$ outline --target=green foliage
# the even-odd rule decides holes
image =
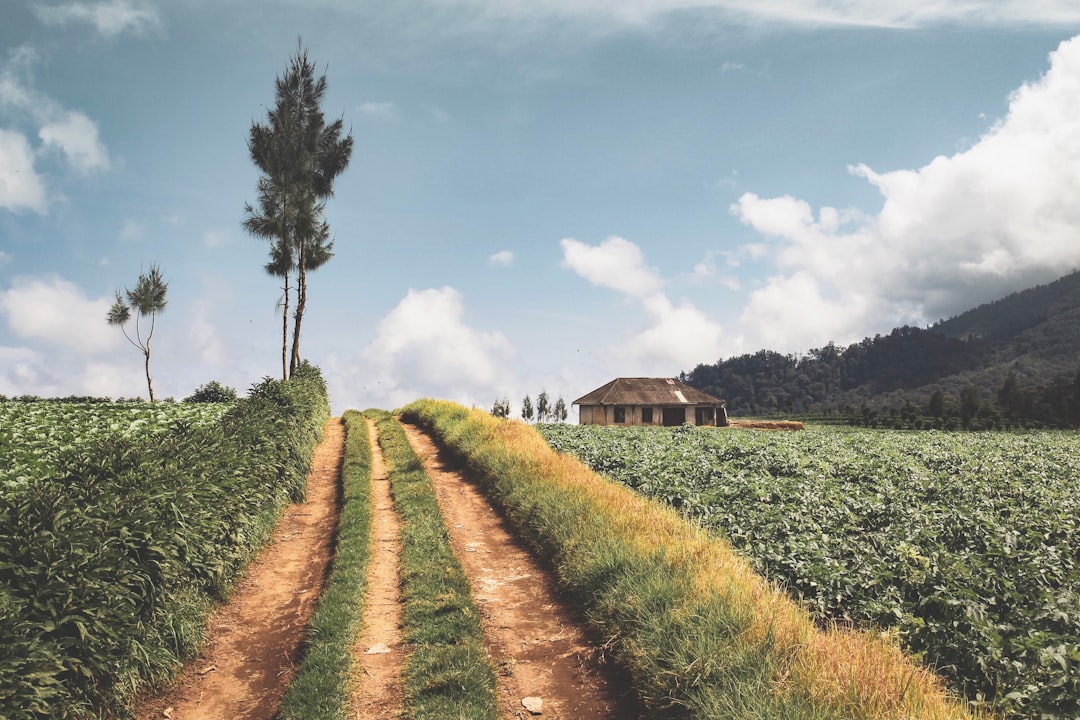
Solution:
[[[347,411],[344,416],[346,431],[345,455],[342,469],[343,503],[338,528],[333,568],[307,632],[305,659],[284,697],[279,715],[282,720],[343,720],[348,717],[349,701],[348,687],[354,646],[362,626],[368,568],[372,557],[371,450],[367,421],[357,411]]]
[[[189,405],[167,402],[150,404],[144,401],[126,402],[87,398],[60,400],[23,399],[0,401],[0,455],[5,460],[0,467],[0,494],[28,486],[36,480],[57,474],[66,458],[86,452],[92,452],[94,447],[107,439],[142,439],[169,433],[178,427],[197,428],[216,425],[229,409],[227,405]]]
[[[1080,468],[1080,436],[1073,433],[987,434],[910,433],[812,428],[799,433],[547,425],[540,429],[555,449],[574,454],[597,471],[676,508],[687,517],[726,536],[766,576],[784,585],[820,619],[897,629],[904,645],[953,681],[955,689],[1010,715],[1048,720],[1080,715]]]
[[[188,397],[184,399],[184,403],[225,403],[237,400],[237,391],[233,387],[226,386],[215,380],[200,386]]]
[[[404,636],[411,648],[404,675],[405,714],[412,720],[454,718],[484,719],[497,717],[494,672],[485,653],[479,613],[471,597],[468,581],[449,544],[449,534],[438,506],[433,486],[398,422],[385,412],[368,410],[368,414],[377,421],[380,443],[390,469],[391,490],[396,508],[402,518],[402,548],[401,563]]]
[[[0,716],[8,720],[81,717],[122,712],[128,699],[141,685],[160,681],[193,651],[200,637],[202,619],[211,601],[222,599],[239,573],[268,538],[282,505],[303,494],[310,456],[329,411],[324,384],[316,369],[306,365],[294,381],[259,384],[248,398],[229,407],[218,423],[201,426],[177,421],[165,432],[140,437],[106,436],[62,456],[57,472],[35,478],[18,492],[0,493],[0,674]]]

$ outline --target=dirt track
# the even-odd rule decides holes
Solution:
[[[554,720],[611,719],[624,720],[640,716],[631,694],[604,660],[604,654],[581,629],[580,620],[560,598],[545,571],[535,562],[470,478],[450,467],[445,456],[430,437],[413,426],[405,425],[406,435],[434,483],[439,504],[451,536],[452,545],[465,570],[483,620],[485,640],[497,671],[500,714],[503,718],[533,718],[521,702],[526,698],[541,698],[543,718]]]
[[[197,659],[187,665],[173,686],[164,693],[140,703],[134,714],[140,720],[168,718],[175,720],[266,720],[274,715],[294,673],[302,638],[321,592],[332,552],[333,534],[336,526],[344,439],[344,429],[340,418],[331,418],[325,426],[323,438],[316,449],[308,479],[306,502],[289,506],[275,530],[270,544],[253,562],[235,588],[231,600],[212,615],[207,630],[208,643]]]
[[[463,564],[483,620],[486,645],[497,671],[500,715],[504,720],[535,717],[522,703],[542,702],[542,718],[568,720],[598,719],[633,720],[642,715],[627,684],[606,664],[603,651],[590,641],[571,609],[561,601],[549,576],[536,564],[475,485],[451,468],[428,436],[406,424],[406,435],[432,478],[454,549]],[[186,667],[172,687],[139,703],[134,714],[138,720],[271,720],[300,660],[300,644],[319,597],[333,553],[332,542],[338,514],[344,431],[340,418],[329,420],[313,459],[306,502],[287,509],[266,550],[252,563],[228,602],[210,618],[204,652]],[[369,574],[364,630],[356,645],[355,692],[349,715],[357,720],[401,717],[401,671],[407,651],[400,634],[399,551],[400,522],[391,502],[387,473],[373,425],[368,425],[373,448],[373,510],[374,556]]]

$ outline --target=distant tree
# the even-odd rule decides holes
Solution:
[[[927,412],[931,417],[940,418],[944,416],[945,412],[945,402],[944,393],[940,390],[935,390],[931,395],[929,399]]]
[[[1023,411],[1023,394],[1020,388],[1015,372],[1010,371],[1002,385],[997,391],[998,402],[1006,418],[1014,419],[1020,416]]]
[[[508,399],[495,400],[490,413],[495,417],[500,418],[508,418],[510,414],[510,407]]]
[[[977,415],[981,406],[981,401],[979,395],[978,388],[973,385],[967,385],[960,390],[960,412],[963,425],[966,428]]]
[[[566,421],[568,414],[565,403],[561,395],[557,400],[554,407],[554,419],[561,423]]]
[[[333,195],[333,182],[349,164],[353,145],[352,134],[345,134],[342,119],[326,124],[321,107],[327,85],[325,75],[316,78],[316,68],[301,45],[284,73],[276,79],[276,105],[268,111],[266,124],[252,123],[248,145],[251,159],[261,173],[257,186],[259,206],[245,205],[244,228],[253,235],[269,240],[271,260],[264,266],[268,273],[284,279],[283,314],[285,355],[291,274],[295,271],[297,279],[291,353],[282,375],[295,373],[301,362],[300,343],[302,321],[306,310],[308,273],[326,263],[333,254],[329,226],[323,218],[326,200]]]
[[[111,325],[119,326],[126,339],[144,355],[144,364],[150,402],[155,400],[150,368],[151,350],[151,341],[156,325],[156,316],[163,311],[167,303],[167,285],[159,267],[154,263],[148,272],[140,274],[134,291],[125,288],[126,302],[120,291],[116,292],[115,301],[107,315],[107,322]],[[133,309],[136,314],[134,336],[129,335],[125,327],[132,314]],[[150,326],[144,339],[140,320],[149,316]]]
[[[538,422],[545,423],[550,416],[552,410],[546,390],[542,390],[537,399],[536,412]]]
[[[525,421],[530,422],[534,419],[534,413],[533,404],[529,395],[526,395],[523,401],[522,410],[522,417]]]
[[[237,392],[234,388],[226,386],[217,381],[210,381],[210,382],[200,386],[195,390],[193,394],[184,399],[184,402],[193,403],[209,403],[230,402],[237,399]]]

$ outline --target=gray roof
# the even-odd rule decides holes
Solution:
[[[718,405],[725,401],[670,378],[618,378],[576,400],[571,404],[580,405],[681,405],[694,404]]]

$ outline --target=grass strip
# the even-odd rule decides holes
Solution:
[[[329,578],[307,632],[305,657],[283,700],[279,715],[282,720],[343,720],[348,717],[350,680],[354,645],[362,627],[368,571],[372,557],[372,456],[367,421],[359,412],[350,409],[343,416],[346,431],[345,452],[342,470],[343,500],[336,538],[334,560]]]
[[[598,476],[575,459],[555,453],[532,427],[443,401],[421,400],[403,409],[402,416],[429,429],[476,474],[516,528],[554,569],[564,587],[576,596],[590,622],[605,637],[617,660],[630,672],[639,695],[655,717],[727,719],[782,718],[795,720],[915,718],[937,720],[972,717],[967,708],[946,693],[942,681],[878,635],[837,629],[818,631],[806,611],[756,574],[729,544],[682,520],[675,512]]]
[[[381,447],[390,470],[391,490],[395,505],[402,518],[402,545],[401,564],[404,638],[412,648],[403,673],[404,715],[412,720],[445,720],[449,719],[492,720],[497,716],[494,672],[485,652],[479,614],[471,597],[467,578],[449,543],[449,534],[438,506],[433,485],[407,440],[399,423],[386,412],[367,411],[377,422]]]

